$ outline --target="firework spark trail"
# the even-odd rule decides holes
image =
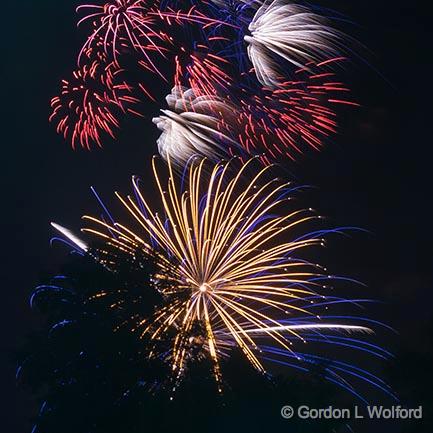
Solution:
[[[56,223],[52,222],[51,226],[64,236],[69,240],[77,247],[81,250],[85,252],[88,252],[89,248],[89,246],[83,241],[76,236],[68,229]]]
[[[201,96],[214,97],[228,92],[234,81],[232,77],[227,71],[230,62],[223,57],[212,53],[207,46],[200,44],[188,52],[183,46],[180,50],[185,55],[175,56],[175,75],[174,79],[176,87],[184,87],[185,85],[193,91],[196,97]],[[212,41],[211,37],[208,41]]]
[[[120,127],[118,118],[119,114],[128,112],[139,115],[132,107],[140,101],[132,93],[132,88],[119,78],[123,72],[114,61],[108,65],[101,64],[99,61],[95,60],[91,63],[74,72],[70,80],[62,80],[62,88],[61,95],[53,98],[51,102],[52,112],[49,119],[51,121],[57,120],[57,132],[62,134],[66,140],[70,140],[74,150],[79,143],[83,148],[91,149],[92,142],[102,147],[101,133],[105,133],[115,138],[114,131]]]
[[[184,370],[188,352],[187,347],[195,323],[200,323],[205,331],[206,348],[214,362],[216,381],[221,384],[220,359],[229,347],[238,346],[256,369],[264,371],[256,338],[266,337],[278,347],[292,353],[293,338],[305,342],[302,333],[316,329],[355,331],[369,331],[366,327],[322,322],[318,316],[307,311],[312,299],[322,286],[317,280],[324,277],[319,266],[294,257],[300,250],[323,243],[323,239],[314,235],[307,235],[285,243],[280,240],[283,233],[289,234],[316,217],[308,211],[295,211],[283,216],[272,215],[282,203],[286,202],[287,185],[274,180],[264,180],[269,168],[264,168],[245,186],[242,180],[248,172],[251,161],[243,165],[236,175],[230,175],[230,163],[214,165],[208,182],[204,182],[206,161],[192,162],[188,171],[189,187],[188,191],[180,191],[169,160],[169,179],[166,188],[159,176],[154,161],[153,168],[166,218],[155,212],[144,198],[134,178],[133,184],[137,199],[118,197],[140,227],[141,233],[120,223],[111,224],[90,216],[83,217],[94,226],[83,231],[100,237],[109,245],[132,254],[138,249],[153,250],[149,243],[150,237],[158,244],[157,253],[171,270],[172,280],[176,282],[170,289],[172,295],[178,292],[179,296],[149,319],[143,319],[131,326],[154,339],[159,339],[174,326],[177,331],[172,352],[173,370],[180,376]],[[299,315],[312,317],[307,323],[288,325],[280,320]],[[163,269],[159,273],[163,279],[167,272]]]
[[[264,86],[278,86],[280,82],[285,80],[280,60],[287,62],[298,68],[303,68],[308,63],[312,62],[316,63],[330,58],[339,56],[342,44],[340,33],[329,26],[324,17],[317,14],[302,6],[284,3],[279,0],[275,0],[270,3],[264,3],[258,10],[249,27],[250,34],[245,36],[245,41],[248,45],[248,55],[254,67],[257,78]]]
[[[231,24],[224,21],[213,18],[206,15],[197,9],[196,6],[192,6],[189,11],[185,12],[180,10],[176,10],[169,8],[166,10],[160,10],[151,12],[150,15],[157,16],[166,21],[170,25],[174,23],[181,24],[190,23],[201,24],[203,27],[203,29],[214,26],[221,25],[226,26],[237,27]]]

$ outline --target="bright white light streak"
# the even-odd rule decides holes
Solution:
[[[87,252],[89,248],[88,245],[76,236],[68,229],[56,223],[52,222],[51,226],[64,236],[80,249],[86,252]]]
[[[259,334],[270,332],[296,331],[299,330],[341,330],[349,332],[361,332],[372,333],[373,331],[369,328],[361,326],[357,326],[338,324],[306,324],[302,325],[293,325],[270,327],[265,328],[249,329],[242,332]]]

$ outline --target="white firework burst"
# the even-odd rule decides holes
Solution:
[[[264,3],[257,11],[249,27],[250,35],[244,36],[247,43],[248,55],[254,67],[258,79],[263,85],[275,87],[284,79],[281,73],[281,59],[297,67],[303,68],[310,62],[318,62],[338,56],[342,46],[341,39],[341,32],[332,28],[324,17],[313,12],[306,7],[285,3],[280,0],[275,0],[270,3]]]
[[[166,160],[170,159],[174,164],[184,167],[190,158],[194,156],[206,157],[212,160],[217,160],[228,155],[228,149],[238,144],[229,136],[224,123],[234,115],[234,107],[230,107],[227,102],[216,96],[196,96],[193,90],[177,86],[173,88],[171,94],[165,98],[170,109],[161,110],[162,114],[152,120],[162,132],[157,142],[160,155]]]

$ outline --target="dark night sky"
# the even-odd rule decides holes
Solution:
[[[432,373],[426,367],[432,356],[432,302],[431,169],[431,61],[432,26],[425,1],[324,1],[319,4],[344,12],[356,25],[349,29],[371,52],[361,54],[372,66],[355,63],[349,67],[355,96],[364,106],[358,110],[348,110],[339,133],[322,154],[314,154],[292,169],[300,183],[318,186],[316,192],[310,194],[313,205],[330,218],[331,224],[359,226],[372,232],[334,243],[329,254],[335,270],[367,282],[369,295],[386,301],[383,316],[402,334],[392,343],[395,350],[416,353],[423,362],[413,379],[421,388],[432,381]],[[9,3],[2,12],[2,26],[6,26],[6,36],[2,38],[3,66],[0,70],[2,87],[2,156],[5,179],[2,183],[3,218],[2,327],[4,331],[1,362],[3,401],[2,432],[27,433],[32,405],[23,392],[18,392],[14,382],[14,351],[38,321],[28,306],[28,296],[34,286],[59,262],[59,248],[50,248],[50,220],[78,229],[82,212],[97,209],[88,187],[93,184],[107,198],[115,188],[128,193],[130,174],[148,175],[150,156],[156,152],[155,140],[157,134],[149,120],[126,122],[117,142],[108,144],[103,150],[73,152],[48,123],[49,99],[57,92],[59,80],[71,71],[81,38],[75,27],[75,0],[23,0]],[[149,107],[149,114],[157,113],[157,105]],[[410,371],[401,371],[407,377]]]

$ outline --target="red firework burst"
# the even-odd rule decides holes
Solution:
[[[313,71],[314,67],[322,67],[325,63],[336,62],[343,59],[334,59],[316,65],[308,64],[308,68],[297,70],[295,79],[283,82],[278,88],[271,88],[263,87],[260,92],[241,100],[240,105],[240,115],[238,119],[238,140],[242,147],[246,149],[249,154],[262,153],[265,164],[285,156],[295,161],[308,147],[318,150],[322,147],[323,140],[337,131],[337,117],[336,106],[342,104],[358,106],[357,104],[337,95],[346,94],[350,90],[337,80],[333,72],[317,73]]]
[[[129,112],[137,115],[141,115],[131,107],[140,101],[131,95],[132,88],[123,81],[118,80],[123,71],[114,63],[104,66],[96,60],[74,72],[70,80],[62,80],[61,96],[54,97],[51,101],[52,113],[49,121],[57,121],[57,132],[63,135],[66,140],[70,141],[74,150],[78,143],[84,148],[90,149],[93,142],[102,147],[102,134],[105,133],[115,138],[114,132],[119,126],[118,114]]]
[[[159,18],[150,2],[143,0],[114,0],[103,5],[86,4],[78,7],[76,11],[87,10],[88,14],[79,21],[78,25],[88,21],[92,21],[94,28],[90,36],[80,52],[79,59],[81,59],[83,53],[102,39],[102,47],[106,53],[111,55],[116,62],[126,42],[129,49],[132,49],[142,54],[144,63],[145,61],[148,68],[162,76],[151,55],[156,52],[164,56],[164,49],[160,44],[164,39],[160,32],[156,27]]]

